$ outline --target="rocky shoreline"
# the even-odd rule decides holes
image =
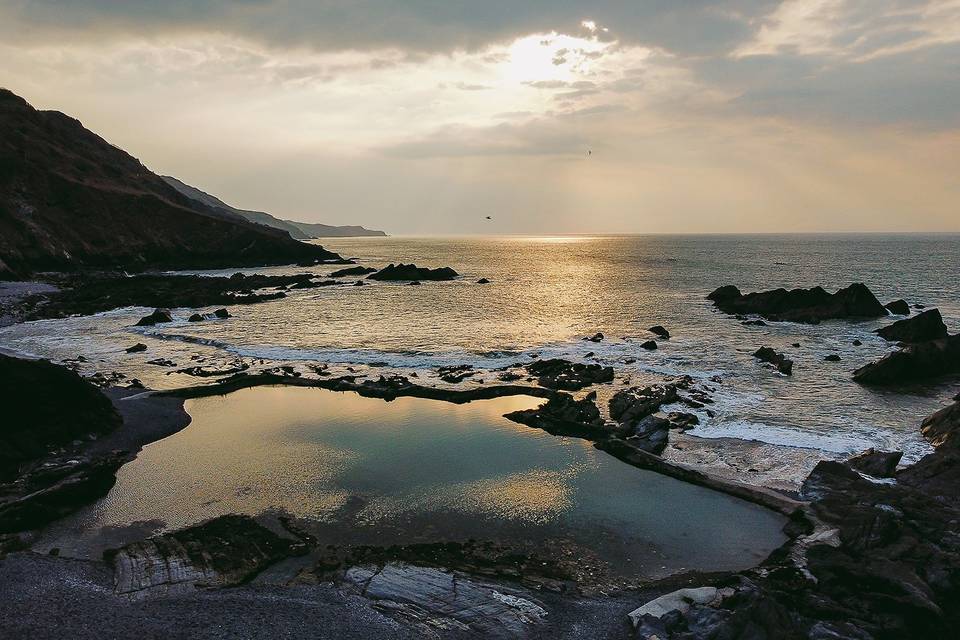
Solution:
[[[794,495],[710,473],[660,457],[668,441],[695,425],[698,416],[676,407],[707,408],[720,382],[674,376],[652,385],[620,388],[599,407],[596,389],[615,380],[614,368],[554,358],[514,364],[498,371],[496,384],[482,384],[470,366],[448,367],[437,374],[448,386],[425,385],[400,375],[331,375],[320,365],[310,376],[292,368],[216,370],[210,384],[159,391],[109,387],[105,405],[100,390],[60,366],[5,358],[4,363],[62,401],[64,410],[79,407],[78,392],[93,409],[96,425],[48,439],[40,429],[20,456],[5,463],[7,482],[0,491],[0,632],[52,638],[49,614],[26,615],[47,609],[57,584],[84,576],[72,601],[85,603],[71,614],[79,621],[114,616],[157,629],[156,608],[209,621],[196,607],[248,621],[255,637],[269,630],[232,606],[237,598],[251,603],[251,612],[278,600],[290,637],[458,637],[819,638],[945,638],[960,621],[951,603],[960,601],[960,507],[956,491],[960,477],[960,403],[955,403],[924,420],[921,432],[937,449],[914,465],[898,469],[899,453],[870,451],[845,462],[821,461]],[[454,540],[427,544],[342,547],[323,543],[285,515],[227,516],[115,548],[100,561],[41,556],[29,549],[38,528],[108,493],[118,469],[145,445],[187,426],[184,399],[227,394],[244,388],[279,385],[318,388],[387,400],[410,397],[457,403],[519,395],[543,398],[539,407],[506,415],[510,420],[554,434],[582,438],[626,463],[744,499],[788,516],[788,542],[753,570],[706,575],[695,572],[640,584],[603,582],[584,549],[529,549],[517,540]],[[126,287],[113,280],[49,292],[29,313],[53,316],[127,304],[154,307],[258,302],[285,289],[320,285],[313,274],[200,279],[181,276],[141,276]],[[936,349],[945,365],[935,372],[954,371],[953,338],[935,322],[939,315],[927,311],[880,330],[904,346],[881,361],[913,358],[905,370],[932,373],[922,354]],[[790,312],[782,305],[767,318],[808,322],[837,314],[837,300],[816,292],[777,294],[774,299],[817,301]],[[328,609],[322,617],[341,617],[336,635],[303,626],[302,615],[316,615],[318,602]],[[37,422],[25,398],[7,397],[18,423]],[[784,355],[773,352],[768,359],[783,370]],[[667,340],[670,332],[657,326],[657,336]],[[82,391],[58,394],[64,384]],[[14,592],[16,579],[31,588]],[[898,374],[890,382],[918,377]],[[479,384],[456,388],[467,379]]]

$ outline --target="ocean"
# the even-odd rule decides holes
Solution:
[[[715,310],[704,297],[716,287],[733,283],[743,291],[820,286],[832,291],[856,281],[865,283],[883,303],[896,299],[940,309],[952,333],[960,328],[960,235],[660,235],[648,236],[480,237],[432,238],[401,237],[324,239],[322,245],[374,268],[397,262],[453,267],[463,278],[449,282],[424,282],[422,286],[370,281],[365,287],[329,287],[290,292],[284,300],[231,308],[230,320],[187,323],[193,309],[174,309],[175,323],[145,328],[131,326],[149,310],[131,307],[88,317],[33,322],[0,329],[1,346],[57,360],[83,355],[82,372],[119,371],[152,387],[172,387],[205,382],[145,361],[165,357],[181,366],[225,364],[239,360],[255,366],[331,364],[331,371],[416,374],[422,383],[437,382],[435,367],[468,363],[486,371],[538,357],[562,357],[615,366],[617,381],[601,389],[601,402],[619,387],[659,382],[666,375],[686,374],[700,380],[717,379],[714,405],[698,413],[702,424],[686,435],[718,452],[707,460],[679,449],[664,455],[741,472],[724,454],[742,450],[736,443],[751,443],[753,459],[769,459],[772,451],[784,457],[770,466],[769,482],[786,487],[798,481],[818,458],[844,456],[869,447],[904,450],[906,463],[930,451],[918,432],[919,422],[956,392],[956,380],[898,390],[874,390],[852,382],[851,371],[895,348],[873,332],[892,320],[830,321],[815,326],[783,322],[751,327]],[[757,362],[751,354],[765,344],[795,360],[794,375],[788,378]],[[251,268],[245,272],[329,274],[339,266]],[[654,351],[641,350],[639,343],[655,337],[646,329],[659,323],[673,334]],[[148,352],[128,355],[123,349],[138,340],[149,344]],[[600,344],[581,339],[598,331],[606,336]],[[827,354],[839,354],[840,362],[824,361]],[[480,374],[461,385],[479,384]]]

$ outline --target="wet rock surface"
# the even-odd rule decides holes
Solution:
[[[946,375],[960,373],[960,333],[946,338],[908,345],[902,349],[888,354],[881,359],[863,366],[854,372],[853,379],[859,383],[871,385],[902,385]]]
[[[910,315],[910,307],[904,300],[898,299],[885,305],[885,308],[889,310],[891,314],[898,315]]]
[[[670,332],[664,327],[660,325],[656,325],[649,328],[648,330],[656,335],[661,338],[667,340],[670,338]]]
[[[610,434],[614,430],[607,428],[592,395],[578,401],[569,394],[560,392],[551,396],[547,402],[537,408],[512,412],[504,416],[512,421],[543,429],[550,433],[561,435],[572,435],[591,439]]]
[[[172,317],[170,311],[167,309],[159,309],[159,308],[150,314],[141,318],[136,324],[136,326],[151,326],[162,323],[172,322]]]
[[[369,274],[377,271],[375,268],[359,266],[346,268],[332,272],[329,277],[333,278],[351,276],[356,276]]]
[[[897,467],[903,455],[903,452],[897,451],[888,452],[880,451],[870,448],[863,452],[852,457],[846,461],[849,466],[854,469],[863,473],[879,478],[889,478],[894,476]]]
[[[460,275],[450,267],[433,268],[435,269],[418,267],[414,264],[391,264],[386,267],[367,276],[368,279],[390,281],[424,281],[453,280]]]
[[[769,320],[815,323],[825,320],[864,317],[882,317],[887,315],[887,310],[863,283],[855,283],[831,295],[821,287],[787,290],[782,288],[770,291],[742,294],[738,288],[728,284],[715,290],[707,296],[719,310],[729,314],[758,314]]]
[[[756,351],[753,356],[763,362],[771,364],[781,373],[785,375],[792,375],[793,361],[787,358],[784,354],[780,353],[769,347],[763,346]]]
[[[570,391],[576,391],[592,385],[612,382],[614,377],[614,371],[612,367],[606,367],[596,364],[575,363],[564,359],[548,359],[536,361],[525,366],[530,375],[536,376],[539,385],[550,389]]]
[[[938,309],[930,309],[910,318],[900,320],[889,325],[876,330],[877,334],[886,340],[907,343],[916,343],[945,338],[949,335],[947,328]]]

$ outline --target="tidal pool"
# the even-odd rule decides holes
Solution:
[[[508,421],[502,414],[537,405],[540,399],[513,397],[458,405],[406,397],[391,402],[309,388],[261,387],[185,403],[193,422],[185,430],[148,446],[119,472],[116,485],[105,498],[50,528],[41,544],[78,555],[91,554],[154,532],[185,527],[225,513],[286,513],[296,518],[324,543],[383,544],[478,539],[512,540],[539,545],[567,544],[584,550],[624,574],[659,576],[687,569],[712,570],[740,569],[756,564],[784,541],[782,516],[725,495],[627,465],[579,439],[558,437]]]

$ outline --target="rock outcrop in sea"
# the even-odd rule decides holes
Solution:
[[[820,287],[788,290],[782,288],[770,291],[742,294],[738,288],[732,285],[720,287],[707,296],[719,310],[729,314],[758,314],[769,320],[808,323],[817,323],[824,320],[834,319],[882,317],[888,315],[887,310],[863,283],[855,283],[832,294]]]
[[[897,321],[891,324],[876,330],[877,334],[886,340],[907,343],[916,343],[948,337],[948,330],[938,309],[933,308],[925,311],[915,316]]]
[[[453,280],[460,275],[450,267],[444,267],[431,269],[418,267],[414,264],[391,264],[386,267],[367,276],[368,279],[386,281],[434,281]]]

